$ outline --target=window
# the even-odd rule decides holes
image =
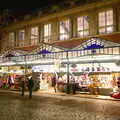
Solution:
[[[60,21],[59,24],[59,39],[62,40],[66,40],[70,38],[70,20],[68,19],[66,20]]]
[[[14,32],[10,32],[9,35],[9,45],[12,47],[14,47],[15,43],[15,33]]]
[[[99,32],[100,34],[109,33],[113,32],[113,10],[106,10],[108,11],[99,12]]]
[[[24,46],[25,42],[24,44],[25,36],[25,30],[19,30],[18,35],[18,43],[19,47]]]
[[[51,36],[52,38],[51,34],[52,36],[51,28],[51,24],[45,24],[44,27],[44,42],[51,42],[51,38],[52,40]]]
[[[88,16],[80,16],[82,17],[78,17],[77,20],[77,36],[80,37],[88,36],[89,34],[89,29]]]
[[[31,30],[31,36],[30,37],[31,41],[31,45],[37,45],[38,44],[38,40],[39,36],[38,27],[32,27]]]
[[[25,40],[25,30],[20,30],[18,34],[18,40],[23,41],[21,40]]]

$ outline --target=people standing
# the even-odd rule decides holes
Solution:
[[[32,93],[34,85],[34,82],[32,76],[30,76],[28,80],[28,87],[29,95],[29,99],[33,98],[32,97]]]
[[[117,81],[117,85],[119,89],[120,87],[120,77],[118,77]]]
[[[72,74],[72,90],[73,94],[76,94],[76,85],[74,76]]]
[[[9,74],[8,79],[8,84],[10,88],[11,86],[11,76]]]
[[[25,83],[25,81],[23,79],[21,82],[21,96],[25,96],[24,95]]]
[[[54,88],[55,93],[57,90],[56,86],[57,84],[56,76],[53,76],[52,81],[52,85]]]

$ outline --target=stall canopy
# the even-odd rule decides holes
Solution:
[[[22,55],[29,54],[25,51],[19,50],[8,50],[10,51],[6,51],[6,52],[2,54],[2,57],[13,57]]]
[[[47,43],[43,43],[38,47],[36,47],[38,48],[34,50],[30,53],[37,54],[46,54],[54,52],[65,51],[59,47],[52,44]]]
[[[86,41],[81,43],[82,44],[79,44],[74,48],[71,50],[79,50],[77,49],[81,50],[84,50],[97,49],[108,47],[111,47],[120,46],[120,44],[116,42],[110,41],[95,37],[94,37],[92,38],[91,38],[87,40]]]

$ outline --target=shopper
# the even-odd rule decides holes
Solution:
[[[34,85],[34,82],[32,77],[31,75],[28,79],[28,87],[29,95],[29,99],[33,98],[32,97],[32,93]]]
[[[23,79],[21,82],[21,96],[25,96],[24,95],[25,83],[25,81]]]
[[[74,75],[72,74],[70,77],[70,82],[69,80],[70,84],[70,88],[72,93],[75,94],[76,94],[76,88]]]
[[[72,76],[72,90],[73,94],[76,94],[76,85],[74,76]]]
[[[57,88],[57,83],[56,76],[53,76],[52,81],[52,85],[54,88],[55,93],[57,90],[56,86]]]
[[[11,76],[9,74],[8,79],[8,84],[10,88],[11,86]]]
[[[117,85],[119,89],[120,87],[120,77],[118,77],[117,81]]]

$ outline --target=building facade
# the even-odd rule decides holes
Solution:
[[[100,88],[115,88],[117,79],[120,77],[120,68],[119,64],[120,60],[120,0],[109,0],[111,1],[102,0],[102,2],[95,2],[87,3],[83,5],[76,6],[68,9],[62,9],[58,12],[54,12],[43,14],[39,16],[26,20],[20,21],[9,25],[9,26],[2,29],[1,44],[1,61],[0,65],[3,71],[9,71],[16,72],[14,66],[26,66],[31,66],[32,72],[36,72],[35,78],[37,75],[37,73],[44,78],[47,82],[41,82],[41,89],[48,88],[46,84],[48,81],[51,85],[51,80],[54,73],[61,73],[60,81],[64,81],[65,83],[69,83],[73,75],[76,82],[81,86],[86,88],[95,82],[95,86],[97,86]],[[23,71],[26,72],[26,69]]]

